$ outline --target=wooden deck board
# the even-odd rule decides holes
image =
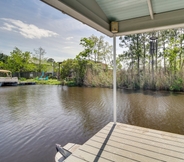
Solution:
[[[115,159],[118,161],[128,161],[126,162],[139,161],[135,158],[129,157],[127,156],[122,155],[124,154],[118,153],[118,149],[115,148],[114,150],[106,150],[108,149],[102,150],[102,154],[96,158],[96,156],[99,152],[99,150],[101,146],[99,147],[95,147],[87,144],[83,146],[79,149],[83,151],[85,151],[86,150],[94,155],[95,155],[94,160],[100,157],[102,157],[104,159],[112,161]]]
[[[136,135],[132,136],[130,135],[118,134],[115,132],[114,131],[111,138],[113,137],[112,141],[123,141],[121,142],[131,144],[138,143],[144,145],[151,147],[154,149],[158,148],[159,150],[159,148],[173,151],[178,152],[184,154],[184,148],[176,145],[171,145],[168,143],[163,143],[159,141],[152,141],[148,139],[145,139],[136,137]],[[96,134],[96,136],[100,136],[100,137],[104,138],[107,132],[102,132],[104,133],[100,133]]]
[[[184,162],[184,136],[176,134],[160,131],[124,124],[118,123],[114,126],[113,123],[110,123],[107,125],[83,145],[69,157],[64,161],[67,162],[87,161],[92,162],[110,162],[108,161],[123,162],[123,161],[130,162],[138,161],[145,162],[155,162],[160,161],[175,162]]]
[[[138,145],[137,145],[133,143],[132,145],[128,143],[128,144],[123,143],[119,142],[115,142],[111,140],[110,140],[106,146],[106,148],[109,146],[111,146],[115,148],[118,148],[122,150],[122,152],[125,151],[129,152],[130,156],[134,156],[138,154],[143,155],[141,156],[145,156],[145,160],[147,156],[148,157],[162,161],[165,161],[166,158],[169,158],[172,162],[176,159],[178,159],[178,161],[184,161],[183,159],[180,159],[180,157],[175,157],[175,158],[167,152],[164,152],[164,150],[158,149],[157,148],[153,150],[151,148]],[[99,138],[95,137],[96,141],[98,141],[98,139]],[[172,153],[171,151],[170,153]]]
[[[85,162],[87,161],[83,160],[80,158],[73,156],[71,156],[67,158],[67,161],[76,162]],[[66,160],[62,161],[65,162],[65,161]]]
[[[161,144],[167,146],[167,147],[171,146],[171,148],[176,148],[176,146],[179,150],[183,150],[184,152],[184,143],[180,142],[179,142],[178,138],[177,141],[173,141],[172,139],[172,141],[165,139],[162,137],[158,138],[160,137],[151,137],[144,134],[143,135],[132,132],[130,132],[115,130],[113,133],[113,135],[121,138],[125,137],[123,138],[127,139],[128,137],[129,141],[131,139],[135,141],[142,141],[148,143],[159,143],[160,146]],[[100,132],[106,134],[109,130],[104,129]]]
[[[88,150],[82,150],[81,149],[77,150],[76,152],[74,152],[72,156],[74,156],[80,158],[82,160],[87,161],[91,161],[91,162],[95,161],[96,157],[96,154],[93,154],[93,152],[89,152]],[[105,158],[101,157],[100,160],[102,162],[110,162],[112,161]],[[70,157],[68,157],[65,161],[65,162],[70,161]]]
[[[112,145],[108,144],[103,151],[107,152],[109,155],[112,154],[117,154],[115,155],[123,157],[123,159],[129,159],[145,162],[156,162],[161,161],[163,160],[159,160],[159,159],[147,156],[144,156],[144,154],[142,154],[142,152],[139,153],[132,150],[128,150],[127,148],[119,147],[114,147],[114,145]],[[90,141],[85,144],[86,145],[93,147],[93,149],[98,149],[98,151],[101,147],[101,143],[99,142],[90,140]],[[134,153],[134,156],[132,156],[132,153]]]
[[[172,139],[167,136],[163,136],[161,133],[160,135],[158,134],[155,136],[154,137],[155,134],[148,132],[144,133],[146,132],[140,132],[140,131],[138,132],[132,129],[126,129],[128,128],[122,129],[122,127],[119,128],[121,129],[116,129],[114,132],[130,135],[135,136],[141,138],[145,138],[145,139],[157,141],[161,143],[161,142],[166,143],[170,143],[171,145],[175,145],[180,146],[184,148],[184,141],[183,139],[173,138]],[[167,132],[166,134],[168,134]]]

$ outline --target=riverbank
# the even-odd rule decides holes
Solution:
[[[40,84],[45,85],[43,84],[50,85],[61,85],[61,81],[59,81],[56,79],[40,80],[34,79],[28,79],[23,82],[35,82],[36,84]]]
[[[35,79],[25,79],[22,81],[23,80],[19,80],[20,83],[31,83],[31,82],[36,84],[43,85],[65,85],[69,87],[79,87],[79,85],[77,85],[75,81],[67,81],[65,80],[59,81],[56,79],[41,80]],[[83,86],[85,86],[84,84]]]
[[[90,72],[90,73],[88,72],[84,79],[84,81],[83,85],[79,85],[73,80],[66,81],[66,80],[59,81],[56,79],[41,80],[35,79],[29,79],[22,81],[20,80],[19,82],[29,83],[33,83],[41,85],[65,85],[69,87],[88,87],[105,88],[113,88],[112,82],[112,77],[110,78],[108,77],[112,75],[103,75],[101,78],[101,75],[95,75]],[[174,88],[170,87],[171,88],[165,87],[166,88],[160,87],[147,87],[141,86],[143,87],[135,86],[128,86],[125,84],[120,84],[120,83],[119,79],[117,83],[117,88],[120,89],[138,90],[145,90],[160,91],[164,91],[179,92],[183,92],[183,89],[177,88],[178,85],[177,84]],[[103,80],[105,77],[105,81]]]

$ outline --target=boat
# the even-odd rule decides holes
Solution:
[[[18,78],[16,77],[12,77],[12,72],[8,70],[6,70],[0,69],[0,88],[2,86],[11,85],[9,86],[14,86],[18,85]]]

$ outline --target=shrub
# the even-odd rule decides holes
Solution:
[[[172,84],[169,89],[173,91],[181,91],[182,89],[183,84],[183,80],[181,78],[177,78],[177,80],[176,78]]]
[[[77,86],[77,85],[75,81],[69,81],[65,84],[70,87]]]
[[[26,78],[21,77],[19,80],[22,81],[26,81]]]

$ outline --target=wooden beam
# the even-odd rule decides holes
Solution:
[[[176,10],[174,11],[157,14],[154,15],[154,19],[152,20],[151,21],[150,16],[148,16],[132,19],[121,21],[119,23],[119,33],[116,33],[116,36],[126,35],[139,33],[150,32],[161,30],[184,27],[184,19],[183,17],[184,13],[184,9],[180,9],[182,10]]]
[[[149,10],[151,19],[154,19],[153,14],[153,10],[151,0],[147,0]]]

